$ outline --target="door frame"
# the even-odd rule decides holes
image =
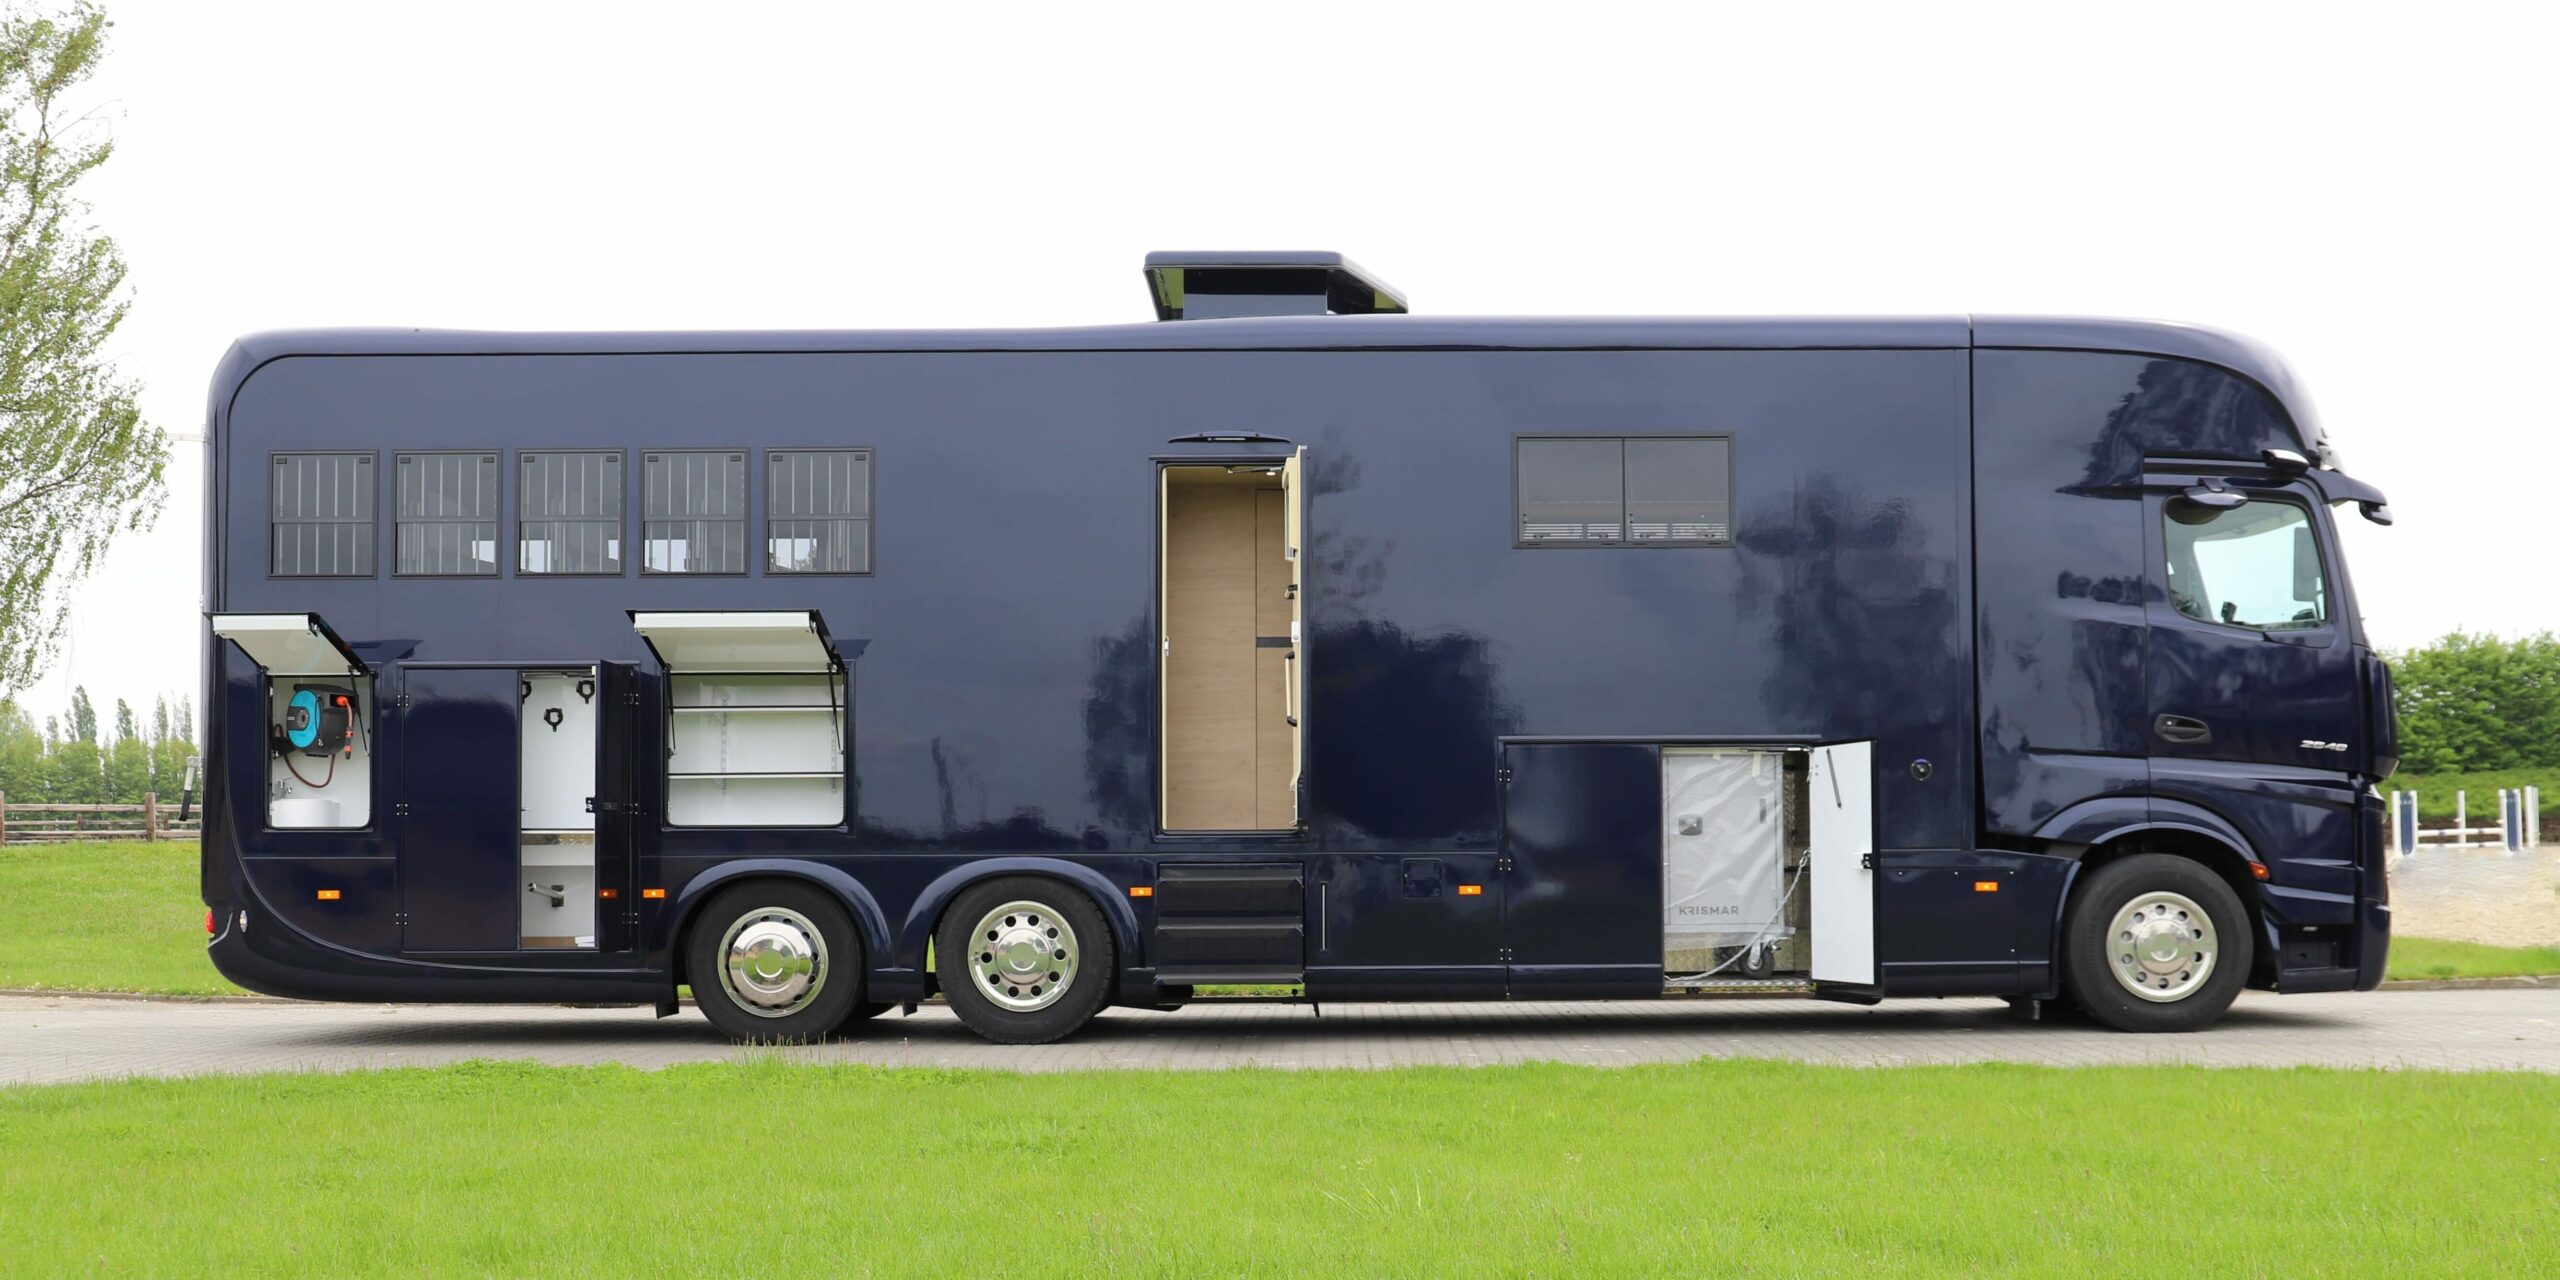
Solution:
[[[1165,762],[1168,703],[1165,679],[1169,469],[1184,467],[1247,466],[1280,468],[1290,492],[1289,515],[1302,542],[1310,528],[1309,486],[1304,482],[1306,447],[1274,440],[1275,451],[1261,453],[1213,452],[1151,455],[1153,520],[1150,601],[1147,638],[1154,713],[1150,719],[1149,765],[1152,842],[1175,845],[1305,843],[1311,839],[1312,815],[1307,777],[1311,758],[1309,692],[1306,682],[1312,628],[1308,620],[1311,595],[1305,546],[1298,547],[1292,574],[1297,590],[1295,617],[1300,634],[1294,647],[1297,713],[1294,738],[1297,752],[1297,824],[1291,828],[1219,830],[1169,830],[1165,825]]]
[[[630,807],[621,817],[619,882],[611,879],[606,864],[605,813],[597,812],[596,886],[618,888],[619,947],[608,947],[602,901],[597,914],[598,946],[593,949],[507,949],[464,951],[410,951],[404,941],[411,914],[407,897],[411,812],[409,788],[411,754],[407,749],[407,718],[414,708],[410,671],[504,671],[521,680],[524,673],[595,670],[599,702],[617,685],[626,696],[622,707],[600,706],[597,723],[595,800],[607,798],[605,769],[616,724],[627,734],[640,722],[638,665],[602,659],[398,662],[397,737],[401,744],[399,795],[392,799],[394,864],[401,894],[402,956],[433,961],[506,961],[510,967],[551,968],[626,968],[638,949],[637,900],[640,816],[637,739],[625,737],[622,755],[632,763],[622,781],[623,802]],[[522,828],[522,763],[520,746],[511,740],[516,779],[511,825],[520,835]],[[508,920],[516,920],[517,900],[510,894],[503,903]],[[518,699],[515,733],[522,734],[522,702]],[[607,668],[620,668],[619,677],[607,677]],[[521,874],[521,847],[519,839],[517,871]]]

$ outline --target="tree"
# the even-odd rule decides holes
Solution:
[[[188,702],[182,697],[178,704],[178,714],[172,717],[167,697],[155,699],[150,753],[153,788],[165,799],[183,796],[187,761],[198,753],[185,727],[191,718],[187,713]]]
[[[93,114],[74,115],[64,99],[97,69],[109,23],[95,4],[82,2],[57,16],[17,12],[0,19],[0,693],[23,688],[39,674],[59,643],[70,589],[90,575],[115,535],[148,529],[161,510],[167,437],[140,419],[134,383],[119,376],[102,350],[127,313],[126,265],[115,242],[92,226],[74,187],[113,152],[102,122]]]
[[[66,722],[69,740],[97,746],[99,739],[97,715],[92,701],[83,686],[75,686],[72,700]]]
[[[116,733],[105,755],[104,770],[106,800],[112,803],[140,803],[152,789],[150,749],[138,735],[131,707],[122,698],[116,701]]]
[[[31,803],[41,801],[46,793],[44,741],[32,716],[13,702],[0,699],[0,794]]]
[[[2403,765],[2412,774],[2560,766],[2560,639],[2548,632],[2516,640],[2454,632],[2424,647],[2391,655]]]

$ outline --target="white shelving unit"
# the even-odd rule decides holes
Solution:
[[[844,708],[838,676],[830,673],[694,673],[671,675],[667,765],[669,822],[676,824],[710,826],[831,825],[844,816]]]

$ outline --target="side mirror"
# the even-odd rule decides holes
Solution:
[[[2383,526],[2391,526],[2395,521],[2388,503],[2365,502],[2359,504],[2360,513],[2370,522]]]

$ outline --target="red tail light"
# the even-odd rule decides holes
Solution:
[[[214,909],[208,908],[205,920],[205,928],[209,936],[217,933],[217,914]]]

